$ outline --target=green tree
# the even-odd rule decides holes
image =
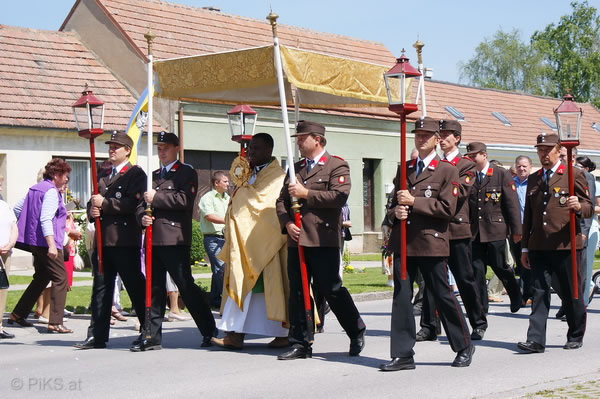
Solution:
[[[459,68],[461,76],[461,80],[465,80],[470,84],[477,86],[523,92],[534,94],[542,94],[546,85],[542,71],[544,67],[540,54],[531,46],[521,41],[519,29],[511,32],[497,31],[491,39],[487,38],[476,47],[474,56],[465,63],[460,63]]]
[[[565,92],[570,91],[578,102],[593,102],[596,106],[600,106],[600,17],[595,9],[585,1],[581,3],[574,2],[570,4],[574,11],[569,15],[562,16],[558,24],[550,24],[542,31],[537,31],[532,35],[531,44],[543,57],[545,68],[546,79],[552,83],[545,94],[556,97],[562,96]]]

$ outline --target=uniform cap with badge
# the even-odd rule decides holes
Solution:
[[[559,142],[559,140],[558,135],[554,134],[548,134],[542,133],[537,136],[536,144],[535,147],[544,146],[548,146],[552,147],[556,146]]]
[[[455,135],[456,135],[460,136],[462,132],[462,128],[461,124],[457,121],[453,120],[445,120],[443,119],[439,121],[439,131],[450,131]]]
[[[474,155],[481,152],[487,153],[487,147],[484,143],[480,142],[473,142],[468,144],[466,148],[467,152],[464,154],[468,156],[470,155]]]
[[[424,131],[432,133],[439,133],[439,122],[431,117],[427,117],[423,118],[420,118],[415,121],[415,128],[410,132],[414,133],[417,131]]]
[[[158,135],[157,139],[157,143],[161,143],[172,144],[175,146],[179,146],[180,144],[178,136],[173,133],[165,132],[166,131],[161,131]]]
[[[129,148],[133,148],[133,141],[130,136],[123,132],[120,132],[114,131],[111,136],[109,140],[104,143],[107,144],[116,144],[129,147]]]
[[[296,134],[289,136],[292,137],[297,137],[303,135],[312,134],[324,137],[325,135],[325,127],[318,123],[304,120],[300,120],[297,124],[296,129]]]

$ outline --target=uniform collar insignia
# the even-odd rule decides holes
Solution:
[[[458,155],[455,157],[450,161],[449,161],[452,165],[456,166],[459,162],[461,158],[460,155]]]
[[[429,163],[428,168],[428,169],[434,171],[438,164],[438,160],[434,159]]]
[[[487,172],[487,176],[493,176],[493,168],[491,167],[489,167]]]
[[[537,173],[538,176],[541,176],[543,172],[543,168],[540,168]]]
[[[305,158],[301,160],[301,164],[300,165],[301,167],[305,167],[306,165],[306,158]]]
[[[557,174],[561,174],[561,175],[563,174],[565,170],[565,166],[562,164],[560,165],[559,166],[556,171]]]
[[[180,163],[179,161],[177,162],[173,165],[169,171],[170,172],[172,172],[177,171],[178,167],[179,169]]]
[[[121,169],[120,174],[124,174],[128,169],[128,165],[126,165]]]
[[[414,168],[416,164],[417,160],[415,159],[413,159],[410,163],[408,167],[410,168]]]
[[[319,160],[317,163],[319,165],[324,165],[327,160],[327,158],[324,154]]]

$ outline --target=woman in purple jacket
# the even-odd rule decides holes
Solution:
[[[33,326],[26,319],[37,299],[49,282],[52,281],[51,293],[50,314],[48,328],[48,333],[69,333],[73,331],[63,326],[63,311],[65,303],[67,290],[67,277],[64,265],[63,246],[67,213],[63,203],[63,199],[60,190],[68,181],[71,168],[65,161],[59,158],[54,158],[46,165],[43,180],[30,188],[25,198],[16,205],[14,209],[18,219],[17,225],[19,232],[16,247],[30,251],[33,255],[34,260],[33,264],[35,272],[32,281],[25,291],[8,319],[9,324],[18,324],[24,327]]]

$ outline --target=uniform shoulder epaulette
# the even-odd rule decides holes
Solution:
[[[159,174],[161,169],[162,168],[160,168],[155,170],[151,173],[155,174]]]
[[[343,161],[346,161],[341,157],[336,155],[332,155],[332,157],[339,159]]]

